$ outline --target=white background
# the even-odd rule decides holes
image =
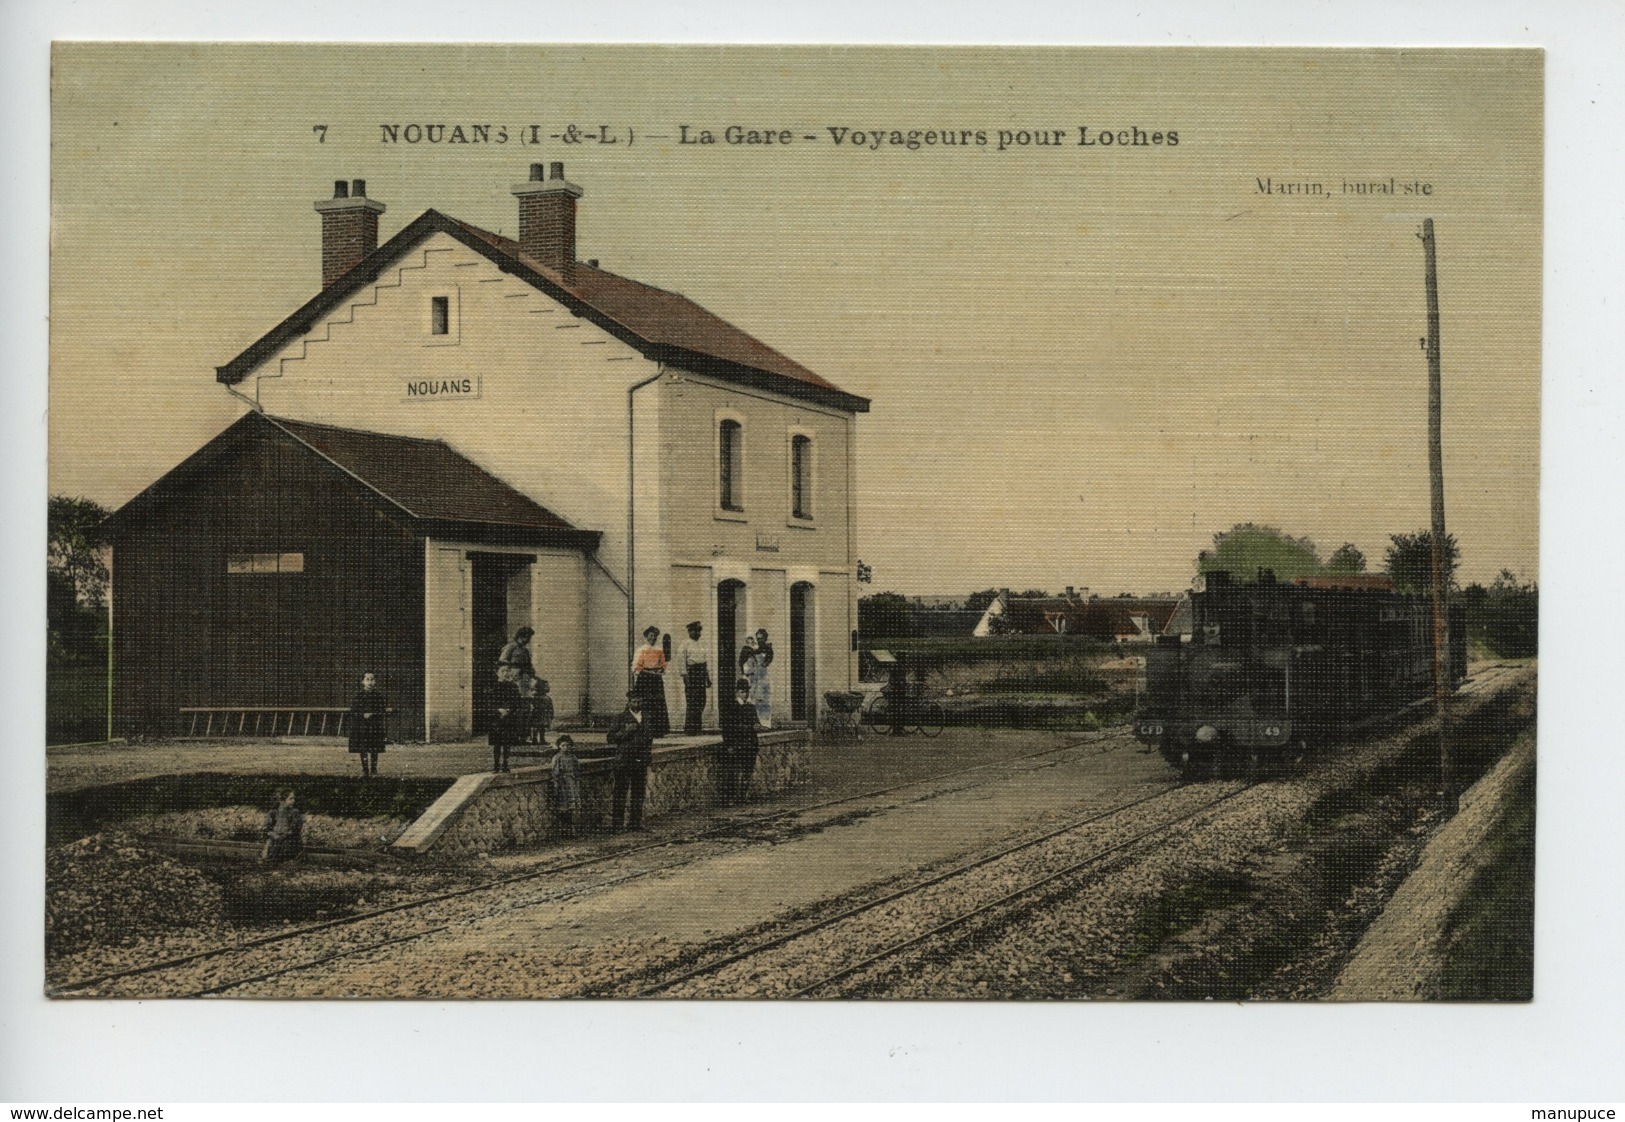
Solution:
[[[282,2],[223,17],[224,4],[10,1],[0,14],[0,188],[4,201],[0,390],[4,606],[3,841],[6,905],[0,921],[0,1100],[20,1103],[600,1099],[984,1099],[1122,1101],[1518,1101],[1567,1106],[1621,1097],[1622,971],[1620,793],[1619,608],[1622,272],[1625,4],[1549,0],[1543,3],[1120,3],[1098,12],[1073,3],[778,4],[704,2],[645,4]],[[52,39],[441,40],[475,41],[912,42],[1510,46],[1546,47],[1548,105],[1541,587],[1543,600],[1536,1000],[1531,1006],[871,1005],[373,1003],[44,1001],[42,984],[44,567],[49,43]]]

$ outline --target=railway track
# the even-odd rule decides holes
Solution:
[[[1193,790],[1186,784],[1174,784],[1100,812],[1090,814],[963,863],[919,881],[755,941],[748,947],[735,949],[628,992],[623,985],[588,991],[579,996],[653,998],[717,975],[726,970],[860,918],[873,915],[885,907],[970,875],[1019,854],[1028,853],[1089,827],[1106,823],[1134,811],[1143,813],[1148,806]],[[1245,782],[1127,837],[1099,847],[1008,892],[1003,893],[865,954],[851,963],[777,997],[811,996],[834,984],[1030,896],[1064,878],[1086,870],[1138,844],[1166,834],[1257,786],[1258,782]]]
[[[428,937],[470,921],[468,915],[435,915],[436,905],[453,905],[516,886],[612,866],[646,853],[732,836],[752,843],[752,830],[922,787],[921,793],[896,805],[922,801],[977,787],[978,782],[942,785],[946,781],[1086,748],[1102,753],[1133,744],[1124,736],[1093,736],[1004,759],[949,770],[897,784],[766,813],[715,821],[703,828],[604,851],[445,892],[440,892],[239,942],[75,980],[48,988],[54,996],[75,996],[117,982],[187,969],[215,975],[166,992],[176,996],[220,995],[244,986],[314,969],[345,958]],[[857,917],[1000,860],[1189,787],[1176,783],[1158,792],[1052,830],[923,881],[810,922],[695,966],[691,951],[688,969],[628,993],[622,977],[613,990],[589,987],[580,996],[656,996]],[[877,953],[876,957],[795,990],[796,996],[820,993],[854,973],[901,954],[923,941],[942,938],[996,909],[1018,907],[1020,901],[1051,883],[1109,858],[1114,853],[1178,826],[1170,820],[1123,842],[1087,855],[1068,867],[982,905],[947,918]],[[705,850],[564,887],[548,884],[548,891],[506,904],[478,918],[564,901],[661,874],[707,858],[715,851]],[[293,960],[220,978],[234,959],[283,947],[292,952]],[[366,924],[402,915],[422,917],[411,929],[366,938]],[[1469,694],[1496,686],[1520,667],[1491,667],[1462,690]],[[1254,786],[1250,783],[1180,817],[1196,816]],[[343,942],[342,947],[300,948],[299,940],[321,940],[324,935]]]
[[[748,835],[746,831],[766,825],[975,773],[1092,746],[1106,752],[1118,737],[1090,737],[1000,760],[982,763],[859,793],[757,815],[729,818],[699,830],[668,836],[658,836],[643,844],[616,847],[578,860],[561,862],[457,889],[424,896],[219,947],[211,948],[47,987],[51,996],[68,997],[112,983],[205,964],[349,928],[357,928],[371,921],[417,911],[567,874],[609,865],[645,853],[713,838]],[[294,964],[173,995],[190,997],[218,995],[237,987],[308,969],[372,950],[433,935],[456,925],[454,920],[317,956]],[[594,891],[667,872],[704,858],[702,853],[525,900],[501,909],[507,911],[571,899]],[[921,798],[934,798],[965,787],[928,790]]]

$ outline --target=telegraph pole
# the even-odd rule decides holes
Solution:
[[[1429,461],[1431,488],[1431,556],[1434,670],[1434,690],[1437,714],[1441,787],[1448,801],[1454,798],[1454,783],[1447,709],[1448,643],[1445,506],[1442,461],[1442,420],[1440,325],[1433,220],[1425,218],[1420,236],[1424,247],[1427,324],[1428,333],[1425,344],[1429,378]]]

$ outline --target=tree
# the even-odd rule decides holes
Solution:
[[[1385,554],[1385,569],[1398,591],[1425,595],[1432,587],[1432,534],[1429,529],[1411,534],[1397,534],[1390,537],[1391,544]],[[1459,563],[1459,548],[1453,535],[1445,534],[1445,580],[1447,589],[1455,588],[1454,575]]]
[[[860,636],[866,640],[885,638],[911,638],[919,636],[921,629],[915,617],[913,605],[903,595],[892,592],[882,592],[860,598],[858,604],[858,620]]]
[[[1463,591],[1469,635],[1496,657],[1507,658],[1531,657],[1538,653],[1538,586],[1531,582],[1521,582],[1511,571],[1503,569],[1488,590],[1475,583]]]
[[[77,602],[91,608],[100,608],[104,603],[109,573],[100,553],[105,542],[101,527],[109,512],[95,501],[77,497],[51,496],[48,503],[48,572],[71,583]]]
[[[970,594],[965,600],[965,607],[966,611],[985,612],[987,608],[998,595],[998,589],[991,588]]]
[[[1366,572],[1366,557],[1354,544],[1345,542],[1327,560],[1324,567],[1326,572],[1341,574],[1356,574]]]
[[[1321,564],[1317,548],[1310,538],[1294,538],[1273,527],[1244,523],[1214,535],[1212,550],[1202,551],[1197,560],[1198,573],[1226,570],[1238,581],[1254,580],[1260,570],[1270,570],[1277,579],[1284,581],[1321,572]]]

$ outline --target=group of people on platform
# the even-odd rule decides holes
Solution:
[[[686,638],[671,658],[659,627],[650,625],[643,633],[644,643],[635,654],[631,668],[633,682],[624,711],[610,727],[607,740],[616,752],[611,811],[611,829],[640,831],[652,742],[672,731],[665,689],[665,674],[673,664],[682,681],[684,693],[684,734],[700,735],[711,682],[710,651],[702,640],[703,622],[696,620],[686,624]],[[722,746],[718,761],[718,797],[723,806],[743,803],[757,757],[760,728],[771,727],[771,696],[767,673],[773,659],[773,648],[765,628],[748,637],[739,658],[739,672],[733,696],[719,701]]]
[[[488,732],[488,742],[493,754],[493,773],[510,771],[510,752],[520,744],[548,745],[547,735],[554,720],[555,710],[548,682],[536,675],[530,645],[535,633],[533,628],[526,626],[520,628],[499,655],[494,686],[490,696],[491,720]]]
[[[679,645],[675,656],[669,655],[659,627],[651,625],[643,631],[644,645],[637,650],[632,663],[633,690],[643,699],[643,710],[653,725],[656,738],[670,733],[671,725],[664,684],[666,672],[673,664],[683,684],[685,710],[684,735],[697,735],[701,732],[707,697],[712,684],[709,647],[702,641],[703,623],[697,620],[686,624],[687,637]],[[769,669],[774,659],[774,649],[766,629],[747,635],[737,661],[738,676],[747,683],[750,702],[762,727],[772,728],[772,703]]]
[[[710,651],[702,640],[703,623],[691,621],[673,659],[658,627],[649,626],[631,664],[632,682],[624,710],[609,726],[607,741],[615,756],[610,825],[613,830],[643,830],[643,813],[653,741],[672,732],[664,676],[673,662],[683,684],[685,735],[701,735],[708,694],[713,684]],[[722,742],[717,771],[718,801],[725,806],[743,803],[755,766],[761,729],[772,727],[769,670],[775,654],[766,629],[747,636],[739,654],[732,695],[718,700]],[[521,743],[547,745],[555,710],[548,682],[537,676],[530,647],[535,631],[522,626],[500,652],[490,697],[491,719],[488,734],[493,772],[509,772],[511,752]],[[386,750],[388,699],[369,670],[349,710],[349,753],[359,755],[363,778],[378,774],[378,756]],[[571,736],[559,736],[552,759],[552,804],[561,827],[574,837],[581,803],[581,769]],[[266,819],[268,860],[274,835],[277,858],[288,856],[287,835],[292,822],[295,835],[302,832],[302,814],[292,809],[292,792]]]

